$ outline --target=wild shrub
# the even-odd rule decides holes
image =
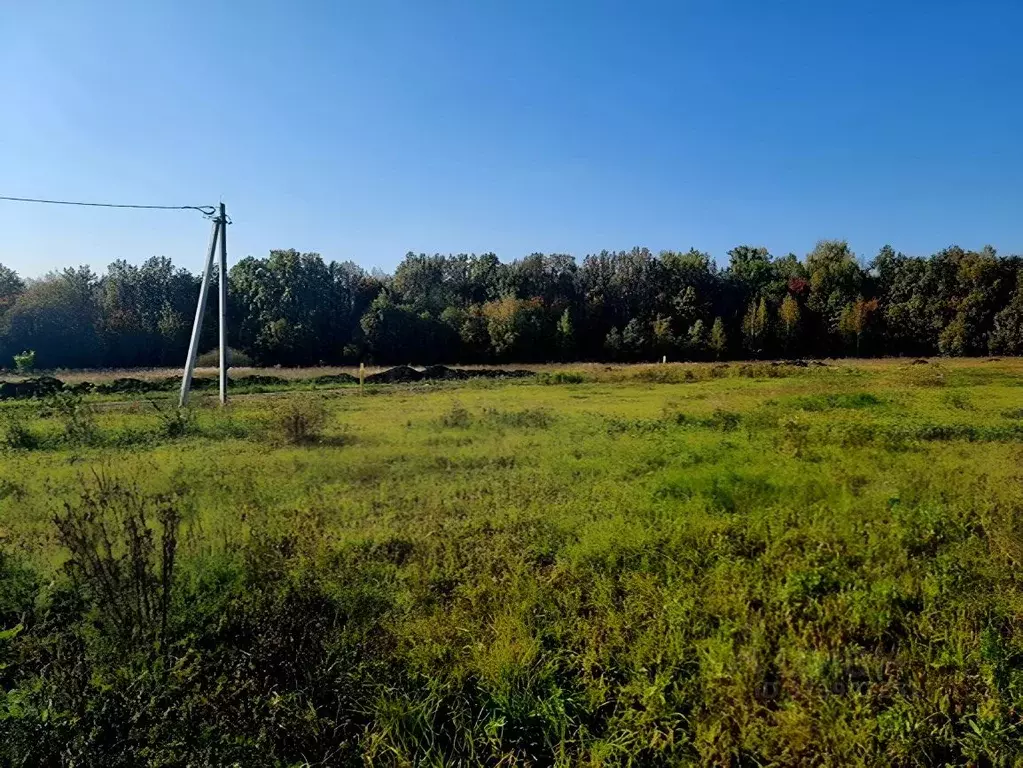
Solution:
[[[63,391],[50,396],[46,401],[43,412],[55,416],[63,425],[63,438],[66,443],[77,446],[91,446],[100,443],[101,436],[96,421],[94,408],[77,392]]]
[[[282,438],[291,445],[304,445],[318,442],[322,437],[322,431],[327,422],[328,414],[323,398],[312,395],[302,394],[276,398],[272,408],[274,422]]]
[[[605,419],[605,431],[611,435],[615,435],[627,433],[634,434],[641,434],[663,432],[667,430],[670,424],[662,420],[657,419],[635,418],[609,417]]]
[[[640,369],[631,377],[635,380],[651,383],[660,384],[689,383],[698,381],[699,377],[692,369],[673,366],[658,365]]]
[[[585,378],[581,373],[575,372],[555,371],[557,372],[541,372],[535,379],[536,383],[548,385],[575,384],[584,383]]]
[[[727,377],[729,374],[730,366],[726,363],[718,363],[711,366],[709,370],[709,376],[713,379]]]
[[[36,353],[34,350],[26,350],[13,356],[13,360],[16,372],[20,374],[28,373],[35,369]]]
[[[548,410],[541,408],[529,408],[517,411],[505,411],[498,409],[485,408],[483,412],[484,418],[491,423],[506,427],[544,429],[549,428],[555,421],[554,415]]]
[[[21,501],[26,496],[26,489],[23,483],[7,478],[0,478],[0,501],[8,498],[12,498],[17,501]]]
[[[794,457],[799,458],[804,456],[810,442],[810,425],[794,417],[790,417],[781,420],[779,425],[781,429],[781,442]]]
[[[680,426],[686,425],[703,427],[725,431],[733,431],[738,428],[743,419],[740,413],[718,408],[709,416],[701,417],[689,415],[682,411],[676,403],[671,402],[662,406],[661,419],[668,424]]]
[[[0,547],[0,673],[4,668],[3,648],[4,644],[3,631],[11,629],[23,623],[26,615],[31,612],[36,593],[39,587],[38,575],[21,560]],[[14,639],[12,634],[7,639]]]
[[[877,431],[875,425],[866,423],[840,423],[829,426],[829,437],[843,447],[862,447],[870,444],[875,440]]]
[[[0,445],[9,450],[30,450],[40,447],[41,438],[30,428],[28,419],[21,409],[11,408],[2,409],[2,420],[0,420],[0,429],[2,429],[2,436],[0,436]]]
[[[982,526],[992,552],[1007,562],[1010,567],[1017,569],[1023,565],[1023,509],[1008,503],[1000,503],[982,513]]]
[[[681,425],[686,423],[690,420],[686,413],[681,410],[680,404],[674,401],[669,401],[662,406],[661,415],[662,420],[672,424]]]
[[[884,401],[872,393],[864,392],[850,393],[827,394],[799,397],[794,400],[794,404],[802,410],[811,412],[835,409],[858,409],[869,408],[883,405]]]
[[[173,586],[181,516],[176,498],[169,496],[146,496],[130,484],[97,472],[90,480],[83,480],[81,491],[75,500],[66,502],[53,519],[60,542],[71,555],[64,568],[74,585],[90,598],[99,620],[113,635],[123,640],[161,640],[165,638],[171,594]]]
[[[946,375],[944,369],[937,365],[915,366],[905,369],[901,378],[906,384],[919,387],[944,387],[947,383]]]
[[[156,412],[160,419],[159,433],[163,437],[170,439],[180,438],[192,433],[195,429],[195,412],[188,408],[177,408],[164,406],[150,397],[148,401]]]
[[[741,415],[738,413],[718,408],[713,412],[710,418],[705,421],[708,426],[725,431],[732,431],[738,428],[742,419]]]
[[[785,378],[793,376],[800,372],[800,367],[775,362],[773,363],[749,363],[741,365],[736,369],[737,376],[757,379],[762,378]]]
[[[897,426],[885,428],[881,433],[881,445],[887,451],[893,453],[903,453],[915,450],[919,445],[917,433],[911,427]]]
[[[968,394],[960,390],[951,390],[943,394],[942,400],[945,404],[954,409],[967,411],[976,409]]]
[[[442,414],[439,419],[440,425],[445,428],[459,428],[463,429],[471,426],[473,419],[471,413],[457,400],[452,402],[451,406],[448,411]]]

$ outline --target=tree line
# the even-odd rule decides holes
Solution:
[[[1023,354],[1023,256],[1001,256],[988,246],[976,252],[953,246],[927,257],[907,256],[886,246],[869,262],[858,260],[845,241],[822,240],[802,260],[794,254],[776,257],[761,247],[739,246],[729,251],[725,268],[701,250],[652,252],[645,248],[589,254],[579,263],[570,255],[536,253],[504,264],[495,254],[432,255],[408,253],[392,275],[368,272],[351,262],[326,262],[319,254],[273,249],[266,258],[246,257],[229,270],[230,344],[261,365],[303,365],[369,362],[388,363],[483,362],[697,360],[784,357]],[[41,368],[180,366],[186,353],[201,277],[155,256],[140,265],[115,260],[102,276],[83,266],[27,280],[0,264],[0,366],[10,366],[13,355],[32,349]],[[206,312],[202,349],[216,345],[216,311]]]

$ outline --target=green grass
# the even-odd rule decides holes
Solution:
[[[223,412],[201,395],[191,416],[180,420],[144,402],[124,405],[85,399],[70,429],[67,413],[35,403],[0,403],[0,415],[34,437],[3,452],[0,467],[0,763],[136,765],[477,764],[1018,765],[1023,758],[1023,483],[1023,362],[909,364],[894,361],[812,367],[745,365],[579,367],[524,382],[465,382],[239,397]],[[158,511],[170,503],[181,515],[166,623],[115,609],[161,584],[160,556],[128,535],[126,509],[146,520],[159,544]],[[88,548],[73,555],[54,520],[109,521],[113,557],[135,545],[143,568],[114,578],[88,569]],[[327,420],[295,446],[280,427],[297,398],[322,398]]]

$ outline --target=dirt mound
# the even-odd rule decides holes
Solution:
[[[106,394],[115,393],[141,393],[153,390],[153,383],[144,381],[140,379],[127,377],[128,378],[117,378],[112,381],[95,385],[95,391]]]
[[[914,365],[925,365],[929,364],[929,360],[920,358],[922,359],[916,359],[914,360],[909,364]]]
[[[60,391],[64,388],[64,383],[57,378],[46,376],[28,379],[18,382],[0,382],[0,399],[41,397],[53,394]]]
[[[55,377],[41,376],[21,381],[0,381],[0,399],[43,397],[65,390],[81,394],[89,393],[138,395],[150,392],[176,390],[182,382],[178,376],[171,376],[149,379],[122,377],[99,383],[84,381],[69,386]],[[430,365],[421,372],[409,366],[402,365],[365,377],[367,383],[407,383],[425,380],[464,380],[474,378],[523,378],[535,376],[533,371],[495,368],[467,369],[450,368],[442,365]],[[305,383],[323,386],[358,383],[357,377],[345,373],[323,375],[298,382],[276,376],[255,374],[230,380],[232,384],[254,386],[285,386],[292,383]],[[191,386],[193,390],[210,390],[219,387],[218,377],[193,377]]]
[[[464,370],[449,368],[442,365],[432,365],[424,369],[421,376],[425,380],[461,380],[469,378],[471,374]]]
[[[420,372],[413,368],[403,365],[368,376],[364,379],[368,383],[400,383],[415,382],[420,380],[424,377]]]
[[[112,381],[99,383],[94,385],[89,382],[82,382],[77,386],[88,385],[94,392],[106,394],[143,394],[151,392],[172,391],[178,389],[181,384],[181,379],[176,376],[167,376],[151,379],[141,379],[129,377],[117,378]],[[190,388],[194,390],[215,389],[219,384],[219,379],[215,377],[193,377]]]

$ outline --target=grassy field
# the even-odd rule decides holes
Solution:
[[[163,400],[99,406],[86,397],[0,405],[0,765],[138,765],[1023,765],[1023,360],[979,361],[854,361],[817,367],[758,364],[546,367],[540,380],[451,382],[246,396],[222,411],[201,394],[192,413],[179,415]]]

